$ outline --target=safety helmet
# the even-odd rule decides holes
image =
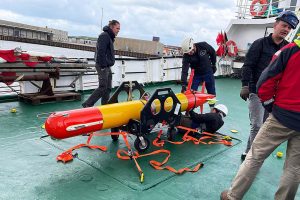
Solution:
[[[214,107],[214,108],[220,112],[221,112],[224,114],[224,118],[228,113],[228,109],[225,105],[221,104],[219,104]]]
[[[191,51],[193,48],[194,42],[193,38],[187,38],[183,40],[181,47],[182,47],[182,51],[183,53],[187,53]]]
[[[291,11],[285,11],[281,12],[277,17],[276,20],[280,20],[285,22],[287,23],[294,29],[296,28],[299,22],[299,21],[295,13]]]

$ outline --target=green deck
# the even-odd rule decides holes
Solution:
[[[237,138],[243,141],[234,140],[234,146],[230,148],[222,145],[196,145],[189,143],[182,145],[176,145],[167,144],[165,148],[170,149],[172,154],[168,164],[175,168],[192,167],[199,162],[204,162],[204,167],[195,173],[186,173],[182,175],[176,175],[170,172],[154,170],[149,164],[149,160],[154,159],[159,161],[164,157],[158,156],[137,159],[145,173],[145,181],[141,184],[138,177],[138,173],[132,161],[119,160],[116,156],[117,149],[126,147],[122,139],[115,143],[108,137],[98,137],[93,139],[91,143],[108,146],[108,151],[104,152],[83,148],[77,151],[78,157],[68,164],[56,163],[56,156],[70,147],[86,141],[87,137],[83,136],[62,140],[53,140],[49,137],[40,139],[45,134],[45,130],[41,128],[47,113],[55,111],[81,108],[81,101],[52,103],[34,106],[18,102],[0,103],[0,149],[1,153],[0,160],[0,199],[10,200],[29,199],[47,199],[51,200],[80,199],[112,199],[116,200],[123,199],[146,199],[202,199],[206,200],[219,199],[220,192],[228,187],[240,164],[240,155],[245,148],[249,130],[249,124],[247,104],[239,98],[240,81],[233,79],[217,79],[217,92],[219,102],[228,106],[229,114],[220,132]],[[272,199],[277,188],[285,157],[278,159],[275,155],[277,151],[285,151],[285,144],[278,148],[266,161],[249,191],[244,199],[254,200],[259,199]],[[165,84],[145,87],[146,91],[152,92],[158,87],[172,87],[175,93],[180,91],[179,85]],[[239,133],[231,133],[230,129],[237,129]],[[17,108],[16,114],[9,111],[13,108]],[[84,94],[82,99],[86,99],[89,94]],[[153,134],[149,138],[153,138],[157,135]],[[300,199],[299,191],[296,197]],[[134,137],[130,139],[131,143]]]

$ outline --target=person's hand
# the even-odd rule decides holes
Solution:
[[[241,89],[240,93],[240,97],[244,100],[245,100],[246,102],[249,97],[249,92],[250,94],[249,90],[249,86],[243,86]]]
[[[270,114],[272,111],[273,106],[274,102],[274,99],[273,98],[264,102],[262,102],[262,104],[266,111],[267,110]]]
[[[186,86],[184,85],[182,85],[181,93],[184,93],[186,90]]]

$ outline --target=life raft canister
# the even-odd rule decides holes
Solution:
[[[250,12],[252,16],[262,16],[264,14],[268,7],[268,1],[266,0],[253,0],[250,6]],[[257,7],[258,5],[256,4],[261,4],[258,6],[262,9],[258,10],[257,11]]]
[[[226,42],[227,51],[227,55],[231,57],[233,57],[237,56],[238,50],[236,43],[232,40],[230,40]]]

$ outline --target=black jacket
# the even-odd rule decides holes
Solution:
[[[278,45],[274,42],[272,38],[272,34],[271,33],[268,37],[264,37],[256,40],[253,42],[246,55],[246,58],[244,64],[242,68],[242,86],[249,86],[249,89],[251,93],[256,93],[256,84],[262,72],[269,64],[274,54],[281,48],[287,44],[289,43],[285,40],[281,43]]]
[[[113,45],[114,40],[115,36],[111,29],[110,30],[109,26],[105,26],[103,29],[103,31],[99,36],[97,42],[96,50],[95,54],[95,58],[96,66],[98,66],[102,68],[109,67],[113,66],[115,62],[114,46]]]
[[[216,71],[216,53],[212,46],[205,42],[198,42],[200,43],[195,43],[196,49],[196,53],[193,55],[184,54],[183,56],[182,63],[182,68],[181,81],[183,85],[187,85],[187,79],[189,67],[193,68],[195,74],[204,75],[208,73],[211,73]]]
[[[212,113],[198,114],[193,111],[190,111],[189,113],[191,118],[195,124],[196,123],[200,125],[203,124],[205,124],[205,131],[209,132],[210,133],[214,133],[218,130],[223,126],[224,122],[221,115],[218,113]]]

